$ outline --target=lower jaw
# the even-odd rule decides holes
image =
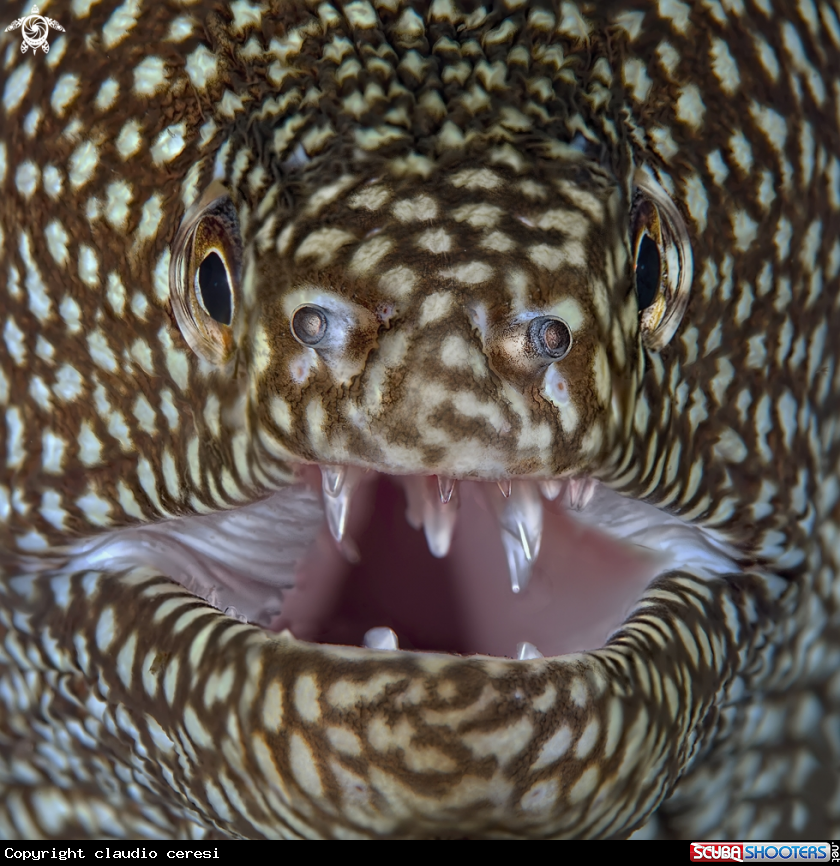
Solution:
[[[526,590],[513,595],[494,508],[495,484],[459,484],[461,508],[448,557],[430,557],[422,534],[406,525],[400,481],[372,475],[361,486],[345,534],[359,543],[359,564],[348,565],[325,530],[316,531],[324,515],[310,486],[301,484],[238,511],[116,532],[78,548],[70,560],[71,608],[53,613],[65,634],[74,621],[87,631],[72,642],[86,647],[88,675],[141,720],[151,711],[159,728],[175,739],[192,736],[203,757],[161,752],[157,759],[182,780],[195,805],[214,825],[241,835],[317,834],[505,836],[621,836],[645,819],[703,745],[703,727],[734,665],[725,610],[748,625],[726,596],[726,585],[710,586],[711,574],[731,572],[736,564],[706,542],[699,530],[601,488],[579,516],[658,554],[651,556],[576,522],[559,502],[544,502],[542,547]],[[244,617],[305,639],[359,645],[370,626],[391,626],[407,649],[516,656],[516,643],[530,641],[550,660],[516,661],[319,646],[237,624],[176,592],[156,575],[114,573],[145,564],[183,583],[224,611],[231,584],[249,577],[254,613]],[[242,753],[248,756],[244,790],[269,804],[260,824],[223,816],[205,790],[206,767],[228,782],[243,770]],[[156,654],[139,656],[131,689],[125,686],[125,640],[137,637],[142,622],[144,651],[153,637]],[[640,595],[645,599],[604,650],[578,656],[567,652],[601,646]],[[668,575],[648,594],[640,588],[678,563],[695,562],[697,574]],[[270,612],[253,587],[283,601],[279,614]],[[286,582],[282,592],[268,578],[279,573]],[[219,701],[211,692],[227,685]]]

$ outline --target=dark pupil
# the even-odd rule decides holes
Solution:
[[[326,315],[318,308],[313,306],[300,308],[293,316],[292,325],[294,333],[300,341],[307,345],[315,345],[320,342],[325,333],[327,324]]]
[[[215,321],[227,325],[231,323],[232,309],[232,297],[226,269],[219,255],[212,251],[202,262],[199,268],[198,282],[204,307],[208,313]]]
[[[641,311],[653,303],[659,289],[661,274],[661,266],[658,246],[646,233],[642,238],[638,251],[635,272],[638,306]]]

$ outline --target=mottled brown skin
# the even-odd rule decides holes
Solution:
[[[0,131],[0,290],[4,310],[0,365],[0,567],[2,830],[4,836],[187,836],[198,831],[238,836],[625,836],[642,826],[663,836],[826,837],[838,829],[838,645],[835,598],[839,367],[833,354],[840,314],[840,10],[835,2],[788,4],[768,13],[758,3],[696,4],[501,4],[484,19],[477,4],[417,3],[415,20],[397,1],[320,6],[305,3],[150,5],[122,18],[104,1],[78,15],[64,2],[47,11],[66,28],[46,56],[19,53],[19,33],[5,34]],[[250,503],[289,483],[298,460],[488,479],[587,475],[702,526],[738,551],[729,571],[689,561],[657,578],[624,625],[600,651],[535,661],[382,653],[299,643],[228,618],[147,568],[79,568],[67,546],[107,530]],[[213,178],[214,163],[237,211],[246,256],[231,358],[218,365],[197,359],[173,314],[167,260],[183,216]],[[570,284],[582,311],[580,349],[565,368],[583,426],[572,435],[526,375],[496,359],[462,310],[478,298],[502,321],[516,310],[506,279],[514,268],[526,269],[532,305]],[[628,315],[633,167],[648,166],[683,214],[695,258],[691,297],[678,331],[661,351],[647,348],[644,320]],[[373,316],[389,295],[379,278],[403,264],[421,276],[388,323],[346,350],[366,367],[345,388],[328,362],[300,386],[287,374],[293,350],[283,299],[314,280]],[[429,256],[408,252],[409,229],[356,213],[352,198],[374,177],[389,190],[388,208],[428,190],[442,213],[437,224],[461,243],[446,267],[474,264],[483,234],[452,216],[452,179],[466,169],[492,173],[500,185],[464,187],[463,199],[499,205],[511,248],[481,255],[493,272],[477,283],[431,269]],[[476,419],[445,405],[433,419],[443,445],[422,444],[402,371],[412,370],[495,405],[510,425],[490,470],[484,452],[451,470],[455,442],[487,434]],[[389,424],[340,442],[389,332],[413,334],[427,296],[442,287],[452,293],[452,314],[416,336],[387,388]],[[567,263],[551,269],[522,251],[569,240],[551,228],[513,226],[513,211],[525,206],[531,224],[546,210],[514,186],[531,178],[548,185],[559,200],[589,226],[585,280]],[[488,358],[485,376],[447,372],[437,356],[451,333]],[[533,118],[530,131],[510,133],[513,161],[494,162],[492,128],[510,106]],[[339,227],[350,234],[321,266],[296,253],[314,230]],[[352,271],[367,228],[380,226],[395,245],[367,269]],[[600,346],[623,397],[615,419],[598,389],[595,359]],[[609,205],[603,232],[571,194],[600,184]],[[552,139],[569,145],[580,130],[601,146],[580,156],[543,149]],[[381,133],[389,111],[400,134],[360,153],[359,129]],[[544,421],[552,446],[525,448],[522,431]],[[386,85],[354,114],[348,99],[379,79]],[[313,213],[306,203],[347,174],[352,179]],[[315,436],[303,410],[319,401],[326,420]],[[449,120],[468,138],[463,148],[441,138]],[[606,283],[607,316],[599,321],[595,280]],[[360,65],[338,74],[343,58],[337,34]],[[278,143],[274,136],[291,117],[303,121]],[[493,83],[492,63],[508,71],[509,83]],[[289,416],[270,410],[272,397],[284,399]],[[303,141],[309,163],[297,165],[294,148]],[[305,137],[323,123],[334,135]],[[532,395],[518,410],[512,392]],[[166,41],[177,15],[186,23]]]

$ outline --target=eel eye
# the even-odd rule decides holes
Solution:
[[[236,319],[242,248],[235,209],[224,187],[215,181],[186,213],[173,243],[169,274],[170,298],[177,323],[184,338],[197,355],[214,364],[224,364],[231,359],[235,351],[234,324]]]
[[[196,288],[203,307],[210,317],[217,322],[224,325],[231,325],[233,296],[228,273],[221,256],[214,250],[208,253],[199,267],[196,278]]]
[[[534,352],[541,357],[551,361],[559,360],[565,357],[571,349],[572,341],[572,335],[569,326],[561,319],[553,317],[537,317],[531,321],[528,327],[528,341]]]
[[[688,232],[680,212],[672,199],[648,172],[638,169],[634,179],[636,189],[631,212],[631,237],[634,262],[636,296],[640,315],[640,332],[647,349],[657,351],[668,343],[678,328],[688,303],[693,274],[693,256]]]
[[[319,306],[312,304],[299,306],[292,315],[291,324],[292,333],[296,340],[305,346],[314,347],[321,343],[327,333],[328,321],[325,311]]]
[[[648,234],[643,233],[636,252],[635,275],[636,289],[639,309],[643,310],[651,306],[659,289],[661,274],[661,263],[659,250],[656,243]]]

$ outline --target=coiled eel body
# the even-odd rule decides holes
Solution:
[[[72,0],[42,10],[66,30],[50,33],[50,51],[21,51],[21,29],[3,34],[0,80],[0,574],[0,831],[5,837],[432,837],[837,836],[840,684],[837,622],[840,201],[840,5],[835,0],[581,3],[381,0],[202,3]],[[400,489],[437,559],[416,560],[430,588],[440,567],[466,574],[479,557],[489,590],[507,561],[510,611],[534,598],[569,608],[554,576],[585,586],[596,579],[556,546],[573,519],[579,547],[624,544],[606,568],[621,582],[640,547],[655,555],[641,588],[593,642],[549,621],[516,660],[493,645],[414,645],[466,653],[387,651],[314,642],[288,611],[306,576],[380,558],[387,584],[401,584],[414,556],[394,554],[372,489],[380,478],[401,510]],[[352,493],[366,499],[377,543],[353,547]]]

